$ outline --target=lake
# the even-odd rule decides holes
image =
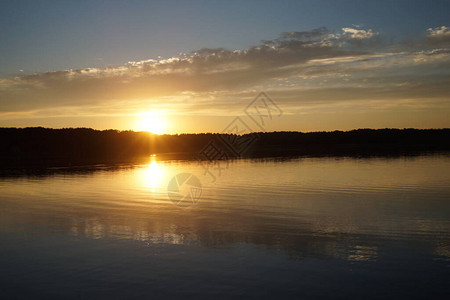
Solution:
[[[0,177],[0,282],[2,298],[104,298],[191,298],[302,299],[333,298],[444,298],[450,295],[450,158],[447,153],[421,156],[360,158],[337,157],[221,161],[210,165],[204,162],[173,160],[164,161],[155,156],[140,164],[106,165],[65,169],[54,168],[41,172]]]

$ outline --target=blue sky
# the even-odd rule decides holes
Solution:
[[[334,31],[355,24],[374,29],[385,36],[409,38],[422,33],[425,28],[437,27],[449,22],[450,1],[323,1],[319,0],[303,1],[123,1],[19,1],[1,1],[0,6],[0,67],[0,76],[18,75],[20,69],[27,73],[88,67],[101,67],[157,57],[170,57],[180,52],[187,52],[207,47],[211,48],[244,49],[267,39],[275,39],[282,31],[305,31],[324,26]]]
[[[0,1],[0,126],[90,127],[140,130],[137,124],[157,122],[161,132],[221,132],[231,117],[243,115],[243,108],[261,91],[267,92],[285,113],[282,119],[272,122],[268,130],[344,130],[365,127],[377,128],[394,127],[441,128],[450,126],[450,1],[406,1],[400,0],[358,1],[50,1]]]

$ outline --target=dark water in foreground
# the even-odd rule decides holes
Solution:
[[[230,162],[213,184],[197,162],[151,160],[148,164],[116,167],[100,166],[86,170],[55,170],[46,175],[6,177],[0,178],[0,298],[169,298],[322,298],[445,298],[450,295],[450,160],[447,154],[407,158],[307,158],[283,161],[265,160],[239,160]],[[179,208],[168,198],[167,187],[171,177],[182,172],[193,173],[201,181],[203,189],[199,201],[188,208]]]

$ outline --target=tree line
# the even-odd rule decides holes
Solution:
[[[403,154],[431,151],[450,150],[450,129],[360,129],[348,131],[316,132],[265,132],[237,135],[213,133],[157,135],[146,132],[107,130],[96,130],[88,128],[74,128],[56,129],[37,127],[27,128],[0,128],[0,167],[15,165],[27,166],[37,164],[69,165],[126,161],[155,154],[166,154],[173,153],[184,154],[190,157],[211,158],[207,154],[214,150],[217,158],[223,158],[239,156],[250,157],[308,155],[368,155]]]

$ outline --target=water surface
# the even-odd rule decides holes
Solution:
[[[93,297],[100,298],[197,298],[202,296],[209,298],[342,298],[355,297],[378,298],[433,298],[449,296],[450,260],[450,158],[446,155],[391,158],[303,158],[283,160],[239,160],[222,162],[220,174],[215,170],[215,181],[197,161],[159,161],[157,157],[149,158],[148,163],[135,165],[97,166],[88,168],[54,169],[41,174],[0,178],[0,282],[2,294],[10,298],[24,297],[63,298]],[[199,201],[188,207],[178,207],[168,198],[167,187],[172,177],[182,172],[196,175],[203,185]]]

